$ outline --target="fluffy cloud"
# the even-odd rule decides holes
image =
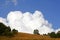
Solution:
[[[33,13],[27,12],[23,13],[20,11],[10,11],[12,12],[8,13],[7,17],[8,25],[13,29],[14,28],[18,30],[20,32],[33,33],[34,28],[35,29],[38,29],[40,34],[46,34],[55,30],[52,29],[52,25],[46,20],[45,20],[43,15],[40,11],[36,11]]]

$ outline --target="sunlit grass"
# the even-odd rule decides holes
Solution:
[[[49,36],[45,36],[32,34],[23,33],[19,33],[17,34],[13,37],[10,37],[0,36],[0,40],[60,40],[60,38],[50,38]]]

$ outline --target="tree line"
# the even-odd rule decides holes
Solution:
[[[60,38],[60,31],[56,32],[58,33],[52,32],[47,34],[52,38]]]
[[[47,34],[43,34],[43,35],[47,35],[51,37],[52,38],[60,38],[60,31],[56,32],[58,33],[52,32]],[[33,34],[41,35],[39,33],[39,32],[38,28],[37,30],[36,28],[33,32]]]
[[[0,23],[0,36],[6,36],[11,37],[18,33],[18,30],[15,29],[11,30],[10,26],[7,26],[2,23]],[[60,38],[60,31],[56,32],[58,33],[52,32],[47,34],[43,34],[43,35],[47,35],[51,37],[52,38]],[[37,30],[36,28],[33,32],[33,34],[41,35],[39,33],[39,32],[38,28]]]
[[[0,23],[0,36],[6,36],[11,37],[18,33],[19,32],[15,29],[11,30],[11,28],[10,27],[5,25],[2,23]]]

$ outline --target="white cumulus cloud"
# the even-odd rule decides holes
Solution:
[[[36,11],[33,13],[27,12],[23,13],[20,11],[12,11],[8,13],[7,18],[8,24],[13,30],[15,28],[16,29],[20,32],[33,33],[34,29],[38,29],[40,34],[46,34],[53,31],[55,30],[53,29],[51,24],[46,20],[45,19],[43,15],[40,11]]]

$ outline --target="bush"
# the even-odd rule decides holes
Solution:
[[[17,34],[19,32],[17,30],[13,29],[12,32],[13,34]]]
[[[13,37],[15,35],[11,32],[8,32],[4,35],[8,37]]]

